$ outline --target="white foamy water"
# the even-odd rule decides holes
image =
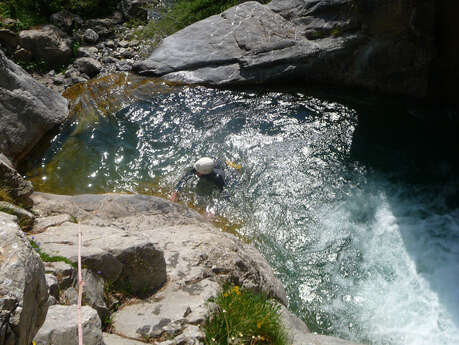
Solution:
[[[429,208],[430,200],[421,202],[418,197],[400,201],[399,195],[386,196],[396,191],[387,189],[375,194],[359,195],[368,202],[357,206],[363,212],[371,210],[372,216],[364,222],[355,222],[353,215],[354,209],[348,207],[352,200],[341,206],[327,216],[326,227],[336,230],[348,228],[351,246],[360,254],[359,273],[361,278],[356,281],[351,277],[336,273],[341,278],[336,282],[344,287],[345,295],[335,294],[326,308],[329,313],[341,315],[353,314],[351,319],[337,317],[337,324],[333,326],[341,335],[355,339],[354,329],[358,328],[372,344],[428,345],[433,344],[444,345],[459,344],[459,293],[458,289],[459,255],[459,215],[457,211],[444,214],[433,213]]]

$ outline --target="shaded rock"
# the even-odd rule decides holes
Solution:
[[[61,291],[65,290],[74,284],[75,279],[76,275],[76,269],[70,265],[64,262],[44,262],[45,268],[45,272],[53,274],[57,278],[58,282],[59,290]]]
[[[19,48],[14,52],[13,56],[16,61],[19,61],[30,62],[33,60],[33,56],[31,51],[28,50],[23,48]]]
[[[87,29],[86,29],[83,35],[84,40],[89,43],[96,43],[99,39],[99,35],[93,30],[89,28]]]
[[[35,80],[21,68],[6,58],[3,52],[0,49],[0,124],[0,152],[2,152],[15,163],[21,161],[24,157],[46,133],[64,121],[68,114],[67,104],[67,100],[55,92],[47,88]]]
[[[59,286],[57,278],[54,275],[50,274],[45,274],[46,281],[48,288],[48,295],[54,297],[57,301],[59,298]]]
[[[132,62],[124,60],[116,63],[116,66],[117,70],[122,71],[131,71],[132,69]]]
[[[59,300],[59,304],[66,305],[76,305],[78,302],[78,289],[73,286],[66,289],[66,290],[61,293]]]
[[[312,83],[316,82],[347,86],[365,87],[373,90],[417,96],[424,96],[427,89],[430,63],[434,55],[433,39],[433,29],[423,28],[412,21],[413,13],[431,11],[430,17],[434,14],[432,2],[419,4],[406,1],[401,5],[395,0],[372,1],[334,0],[301,1],[297,0],[274,0],[266,6],[250,1],[194,24],[166,38],[147,60],[135,64],[132,69],[141,75],[161,76],[165,79],[184,83],[218,85],[251,84],[291,80]]]
[[[88,57],[83,57],[76,60],[75,60],[74,64],[80,73],[84,73],[91,77],[92,77],[98,74],[102,68],[102,65],[95,59]]]
[[[20,42],[22,47],[32,52],[34,58],[38,60],[42,59],[47,63],[51,65],[60,65],[67,64],[70,60],[72,56],[72,41],[64,32],[55,26],[51,25],[46,25],[39,29],[26,30],[19,32]]]
[[[113,48],[112,49],[116,48],[117,45],[116,45],[114,40],[106,40],[108,41],[104,42],[105,46],[109,48]]]
[[[17,34],[11,30],[0,28],[0,43],[11,49],[15,49],[19,43],[19,38]]]
[[[104,297],[104,279],[91,271],[83,268],[82,273],[82,278],[84,282],[83,299],[83,304],[88,305],[95,309],[98,313],[101,320],[103,320],[109,315],[109,311],[105,302]]]
[[[78,333],[77,329],[78,325],[77,306],[75,305],[70,306],[54,305],[49,307],[48,315],[44,324],[37,334],[34,339],[37,345],[78,345]],[[96,311],[88,306],[82,306],[82,322],[84,345],[104,345],[101,328],[101,323]]]
[[[89,47],[79,47],[77,51],[77,57],[92,57],[92,58],[96,57],[99,50],[95,47],[91,46]]]
[[[94,31],[98,34],[99,38],[105,38],[112,35],[114,32],[114,27],[117,23],[117,19],[115,18],[101,18],[97,19],[91,19],[87,21],[86,22],[84,27],[89,28]]]
[[[50,16],[50,22],[54,25],[58,27],[62,30],[70,34],[71,33],[73,29],[79,28],[83,23],[83,21],[81,17],[70,12],[66,10],[62,10],[62,11],[55,13]]]
[[[0,288],[0,344],[8,344],[29,345],[45,319],[48,307],[48,295],[43,264],[38,256],[14,221],[14,216],[0,212]]]
[[[123,15],[128,18],[133,18],[143,20],[148,20],[148,7],[152,5],[155,2],[151,0],[122,0],[120,3]]]
[[[33,187],[30,181],[26,181],[14,168],[10,160],[4,155],[0,152],[0,186],[7,192],[9,197],[16,203],[26,206],[32,206],[32,201],[29,196],[33,193]],[[23,215],[27,218],[31,219],[34,217],[29,213]]]
[[[43,251],[50,255],[63,256],[74,262],[77,262],[77,247],[78,231],[81,230],[83,238],[82,263],[90,269],[96,272],[100,271],[104,278],[114,283],[115,287],[122,289],[141,296],[151,293],[161,287],[166,279],[165,265],[163,253],[157,250],[150,241],[135,234],[129,234],[118,228],[106,227],[69,223],[65,223],[58,227],[49,228],[46,232],[35,235],[35,241],[40,244]]]

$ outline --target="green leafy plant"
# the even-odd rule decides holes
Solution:
[[[216,311],[206,320],[205,329],[205,341],[206,345],[228,345],[232,344],[249,345],[284,345],[288,344],[288,336],[281,322],[279,312],[279,305],[262,294],[240,289],[237,285],[233,287],[227,287],[218,295],[214,301],[218,307]]]
[[[43,251],[39,246],[33,239],[29,239],[29,241],[31,245],[40,256],[41,260],[44,262],[64,262],[70,265],[75,268],[76,268],[76,264],[67,258],[66,257],[58,256],[51,256]]]
[[[74,41],[73,45],[72,46],[72,51],[73,57],[76,57],[81,44],[79,41]]]

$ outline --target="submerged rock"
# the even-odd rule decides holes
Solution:
[[[47,88],[35,80],[21,68],[6,58],[3,52],[0,49],[0,152],[2,152],[15,163],[21,161],[26,155],[42,137],[52,129],[64,121],[68,115],[67,100],[53,91]]]
[[[0,212],[0,320],[0,344],[29,345],[37,332],[45,320],[48,308],[48,294],[43,264],[39,257],[28,242],[23,233],[14,221],[16,217]]]
[[[141,75],[161,76],[165,79],[178,82],[216,85],[249,84],[292,80],[300,82],[314,82],[363,87],[384,92],[423,96],[427,91],[430,63],[434,55],[432,18],[434,5],[429,2],[413,3],[404,0],[401,6],[398,0],[387,0],[375,2],[370,0],[317,0],[311,1],[289,0],[274,0],[265,6],[255,2],[245,2],[222,13],[193,24],[166,38],[147,60],[135,64],[132,69]],[[424,17],[428,20],[420,21],[412,19]]]

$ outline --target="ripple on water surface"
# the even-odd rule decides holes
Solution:
[[[192,184],[183,191],[183,201],[202,209],[208,207],[235,224],[239,234],[251,240],[271,263],[287,288],[291,309],[304,319],[313,330],[373,344],[414,345],[444,345],[459,344],[459,294],[458,290],[459,248],[458,204],[448,202],[457,190],[457,183],[450,177],[442,184],[414,181],[404,175],[406,160],[398,162],[405,152],[403,147],[386,148],[374,143],[371,132],[362,127],[365,110],[331,100],[335,97],[316,97],[297,92],[213,90],[204,88],[171,87],[157,81],[142,79],[127,75],[116,75],[71,90],[68,96],[72,102],[73,116],[44,153],[39,154],[27,171],[37,190],[64,193],[139,192],[167,196],[185,170],[200,156],[207,155],[242,164],[241,170],[228,169],[229,185],[223,194],[207,194]]]

